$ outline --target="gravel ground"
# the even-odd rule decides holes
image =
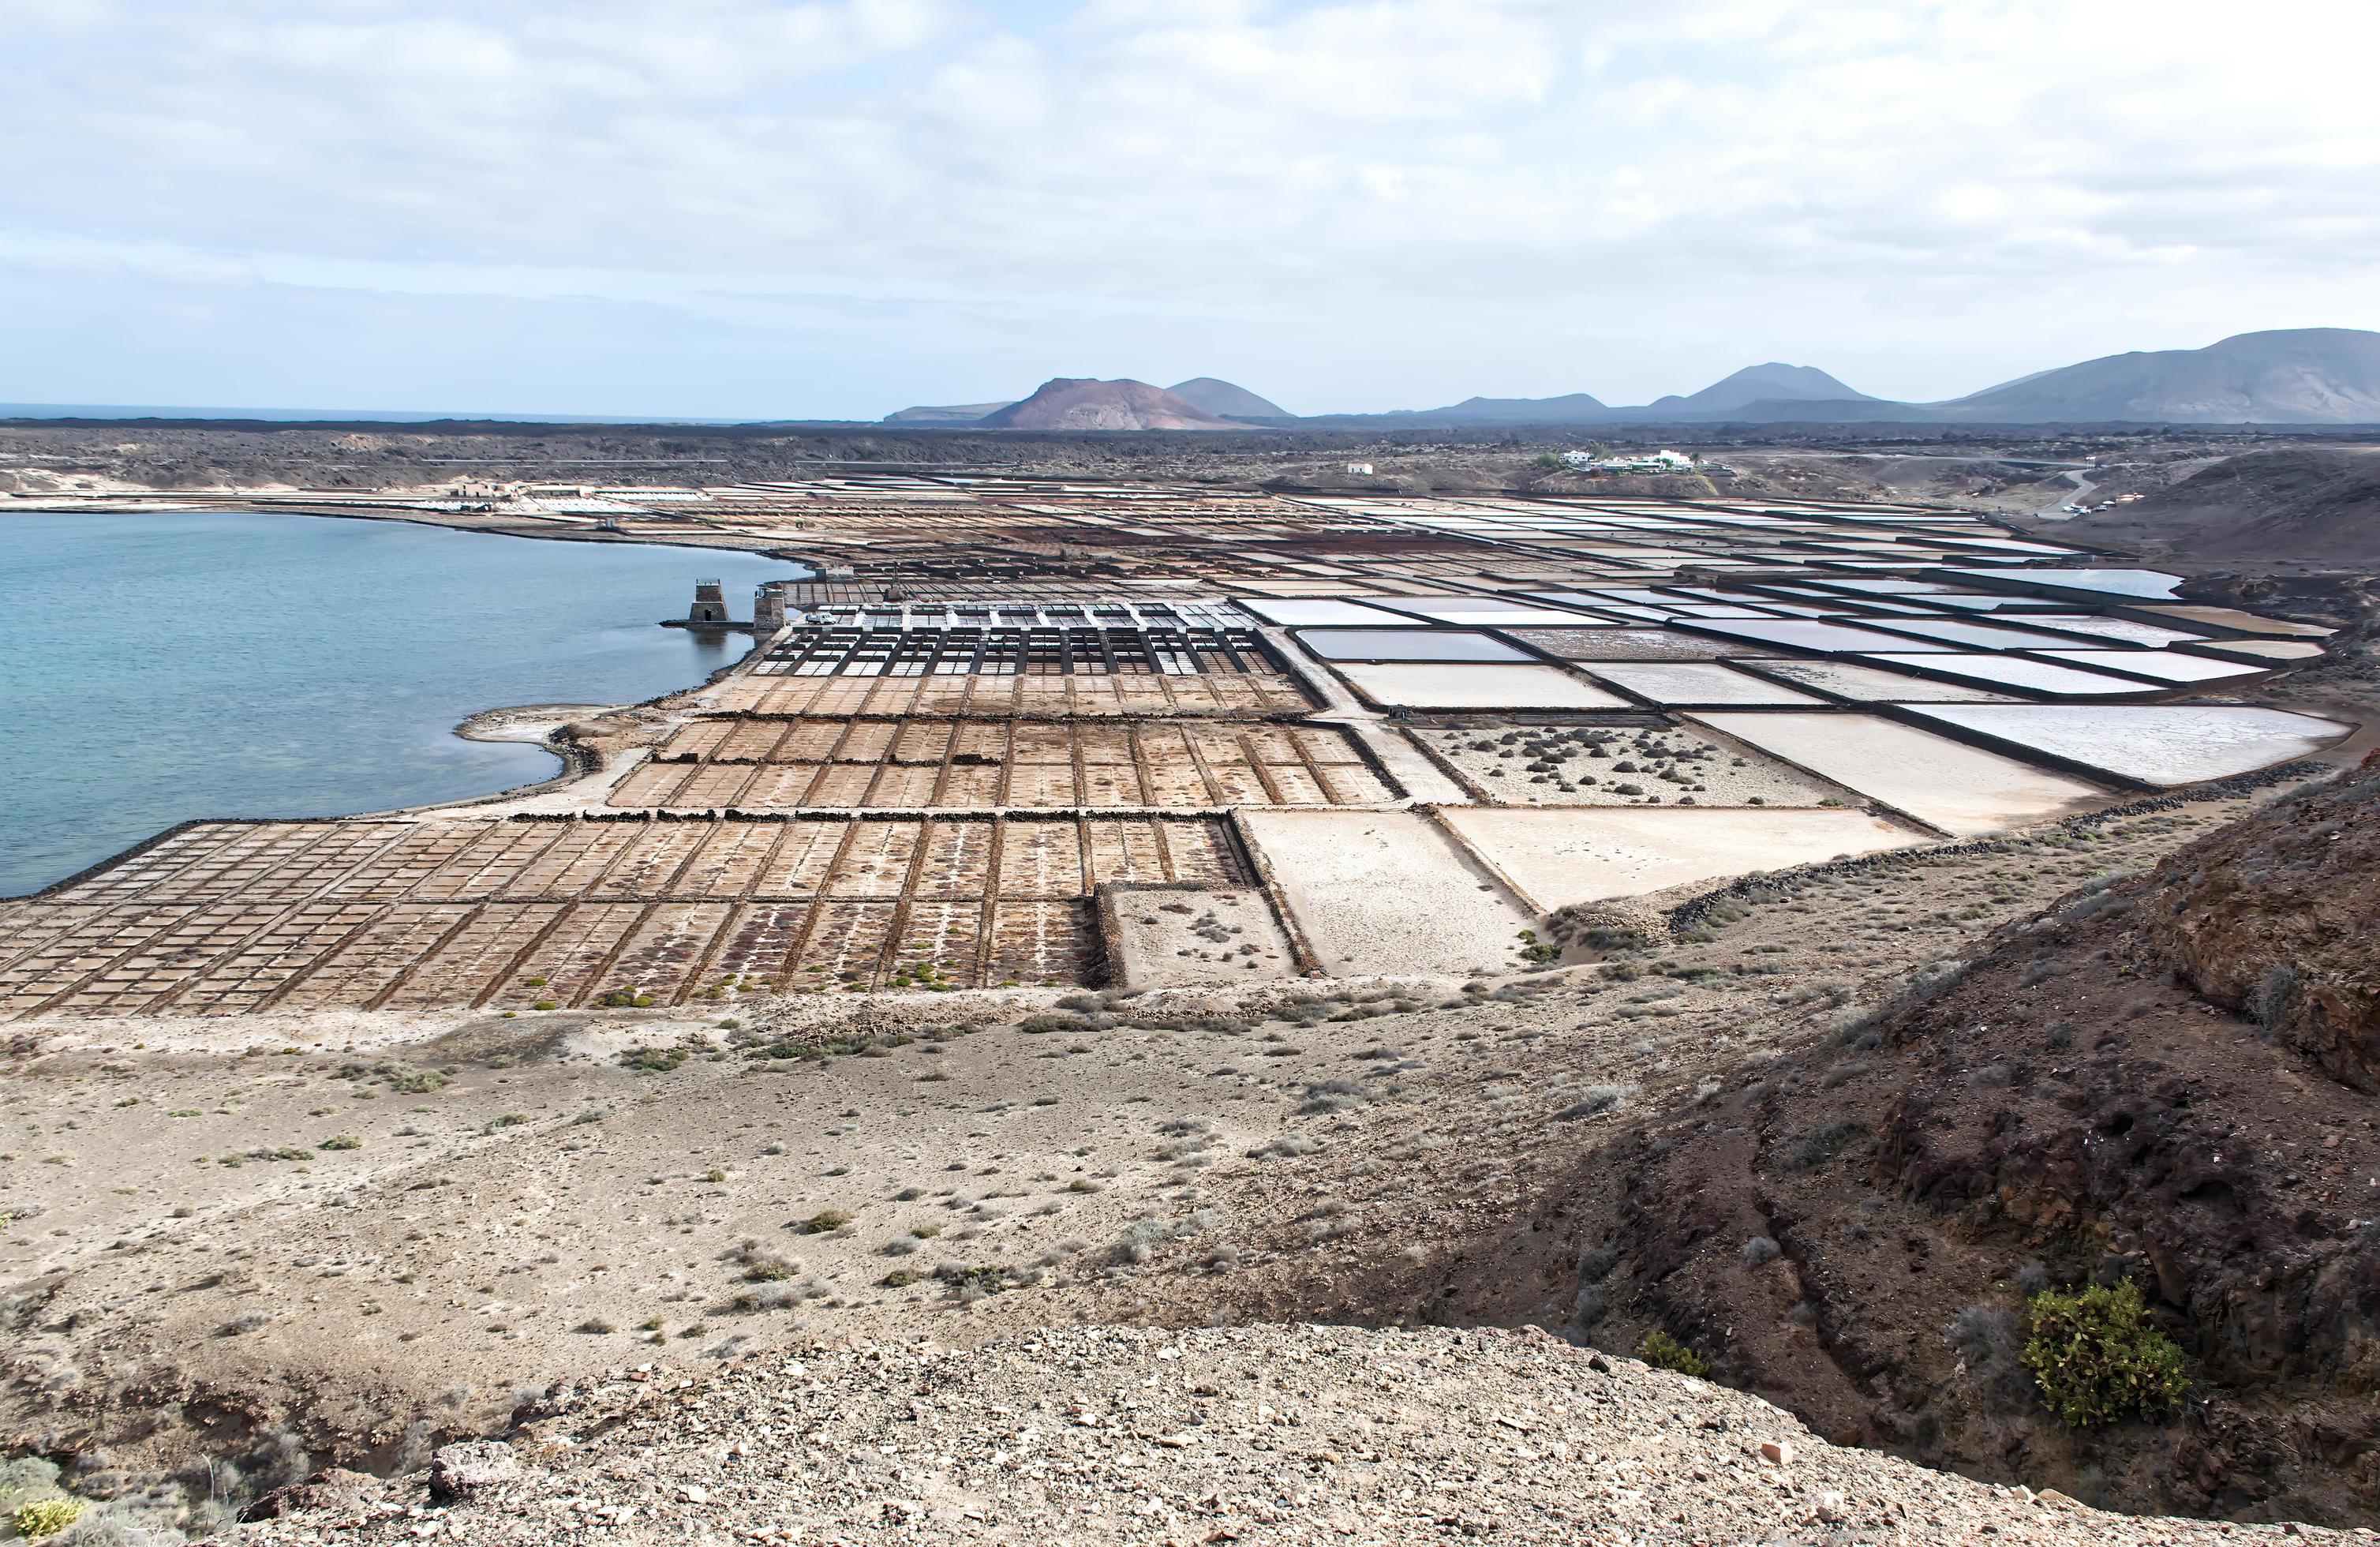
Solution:
[[[426,1480],[325,1480],[284,1497],[290,1513],[239,1537],[249,1547],[435,1540],[461,1542],[1299,1542],[1971,1541],[2119,1544],[2329,1534],[2290,1528],[2134,1519],[2091,1511],[2058,1494],[1987,1485],[1826,1443],[1757,1397],[1572,1346],[1537,1332],[1280,1327],[1178,1333],[1088,1327],[1029,1333],[961,1353],[905,1345],[817,1346],[731,1367],[702,1382],[631,1373],[588,1388],[556,1393],[512,1446],[483,1441],[440,1451]]]
[[[1682,726],[1606,727],[1563,724],[1515,725],[1477,722],[1454,725],[1430,725],[1411,731],[1497,805],[1584,807],[1691,803],[1706,806],[1815,807],[1830,799],[1848,805],[1856,799],[1848,791],[1737,744]]]

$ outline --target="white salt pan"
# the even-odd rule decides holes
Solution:
[[[1544,910],[1577,903],[1643,895],[1672,886],[1893,848],[1925,841],[1920,833],[1863,810],[1664,808],[1578,810],[1448,808],[1440,818]]]
[[[2218,705],[1968,705],[1912,706],[1912,713],[1986,737],[2015,749],[2027,749],[2132,782],[2166,787],[2226,777],[2311,754],[2350,734],[2351,727],[2319,717],[2265,708]]]
[[[1894,722],[1861,713],[1717,713],[1694,716],[1714,727],[1956,835],[1980,835],[2065,814],[2103,793],[2088,784]]]

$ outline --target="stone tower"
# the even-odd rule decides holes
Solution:
[[[783,629],[787,621],[783,592],[776,583],[760,585],[756,590],[753,611],[753,630],[756,640],[766,641]]]
[[[697,580],[695,598],[686,621],[692,626],[725,626],[731,621],[723,596],[722,581],[716,579]]]

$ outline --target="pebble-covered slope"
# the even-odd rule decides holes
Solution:
[[[1815,1440],[1781,1411],[1743,1394],[1566,1345],[1536,1332],[1272,1327],[1178,1333],[1086,1328],[1039,1332],[966,1350],[828,1345],[731,1367],[703,1382],[660,1373],[556,1395],[511,1447],[487,1441],[441,1451],[428,1477],[382,1484],[339,1473],[280,1496],[288,1513],[243,1535],[245,1547],[434,1541],[474,1542],[1332,1542],[1969,1541],[2120,1544],[2328,1535],[2289,1528],[2124,1518],[2088,1510],[2058,1495],[1981,1484]]]

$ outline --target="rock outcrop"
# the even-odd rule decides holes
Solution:
[[[2375,969],[2380,968],[2380,754],[2336,781],[2294,794],[2179,851],[2149,873],[2082,892],[2054,913],[2009,930],[1969,967],[1947,963],[1883,1013],[1846,1007],[1826,1044],[1788,1057],[1637,1136],[1607,1162],[1618,1227],[1582,1266],[1578,1331],[1608,1347],[1629,1347],[1656,1326],[1698,1350],[1720,1375],[1791,1407],[1821,1432],[1982,1475],[2058,1487],[2131,1509],[2369,1524],[2380,1516],[2380,1105],[2375,1105]],[[2192,1398],[2178,1419],[2075,1432],[2049,1417],[2017,1361],[2023,1303],[2034,1289],[2134,1278],[2191,1360]]]

